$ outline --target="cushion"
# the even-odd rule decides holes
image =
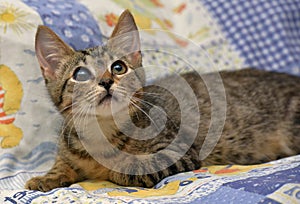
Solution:
[[[89,0],[0,0],[0,164],[0,201],[14,203],[47,202],[70,203],[79,202],[106,203],[110,202],[131,203],[177,203],[181,202],[192,203],[245,203],[279,203],[286,202],[299,203],[300,155],[260,165],[244,166],[233,165],[204,167],[200,169],[175,175],[164,179],[151,189],[118,186],[107,181],[84,181],[65,188],[54,189],[46,193],[24,190],[24,184],[31,177],[45,174],[53,164],[56,152],[57,131],[62,124],[61,118],[49,99],[34,51],[34,38],[37,26],[43,24],[49,26],[64,40],[76,49],[96,46],[106,42],[121,12],[127,8],[133,13],[141,33],[143,57],[149,83],[165,75],[195,70],[200,73],[226,69],[239,69],[247,66],[299,75],[299,38],[299,5],[295,2],[284,3],[280,0],[266,1],[240,1],[172,0],[147,0],[143,1],[131,0],[109,0],[103,1]]]

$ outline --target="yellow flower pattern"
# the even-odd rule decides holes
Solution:
[[[3,3],[2,6],[0,3],[0,26],[3,30],[4,34],[5,33],[10,29],[15,33],[19,35],[24,31],[26,31],[34,28],[34,25],[28,21],[27,16],[28,18],[28,13],[16,7],[12,4],[7,3]]]

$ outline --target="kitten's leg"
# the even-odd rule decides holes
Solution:
[[[69,165],[58,156],[54,165],[52,168],[46,175],[42,176],[35,177],[26,182],[25,188],[31,190],[37,190],[42,191],[44,192],[49,191],[55,188],[62,187],[66,187],[78,181],[79,177],[79,176],[70,165]]]
[[[165,155],[157,160],[146,161],[141,159],[136,159],[132,161],[127,161],[124,159],[123,163],[118,165],[122,169],[126,169],[127,174],[123,173],[111,171],[109,175],[109,180],[120,185],[126,186],[152,187],[158,183],[164,178],[178,173],[183,172],[199,169],[202,163],[194,156],[189,155],[185,155],[180,159],[166,169],[159,169],[163,162],[164,163],[170,161],[171,157],[170,159],[167,155]]]

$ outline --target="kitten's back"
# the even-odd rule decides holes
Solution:
[[[240,164],[252,164],[265,162],[300,153],[300,78],[286,74],[249,69],[245,69],[238,71],[225,71],[220,73],[224,85],[226,96],[226,119],[223,131],[222,136],[213,152],[202,162],[203,165],[237,163]],[[191,84],[195,85],[194,90],[197,90],[200,110],[202,117],[207,117],[208,121],[211,113],[205,114],[208,110],[203,102],[209,100],[209,96],[207,96],[207,90],[203,91],[203,82],[199,83],[198,77],[195,78],[194,74],[186,74],[185,77]],[[205,136],[200,133],[201,142]]]

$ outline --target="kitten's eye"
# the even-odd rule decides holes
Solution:
[[[115,62],[111,65],[111,70],[112,74],[121,75],[126,73],[127,71],[127,67],[124,62],[123,62],[119,60]]]
[[[79,67],[74,71],[73,75],[73,79],[77,81],[80,81],[81,82],[90,80],[92,78],[92,74],[91,73],[87,68],[83,67]]]

